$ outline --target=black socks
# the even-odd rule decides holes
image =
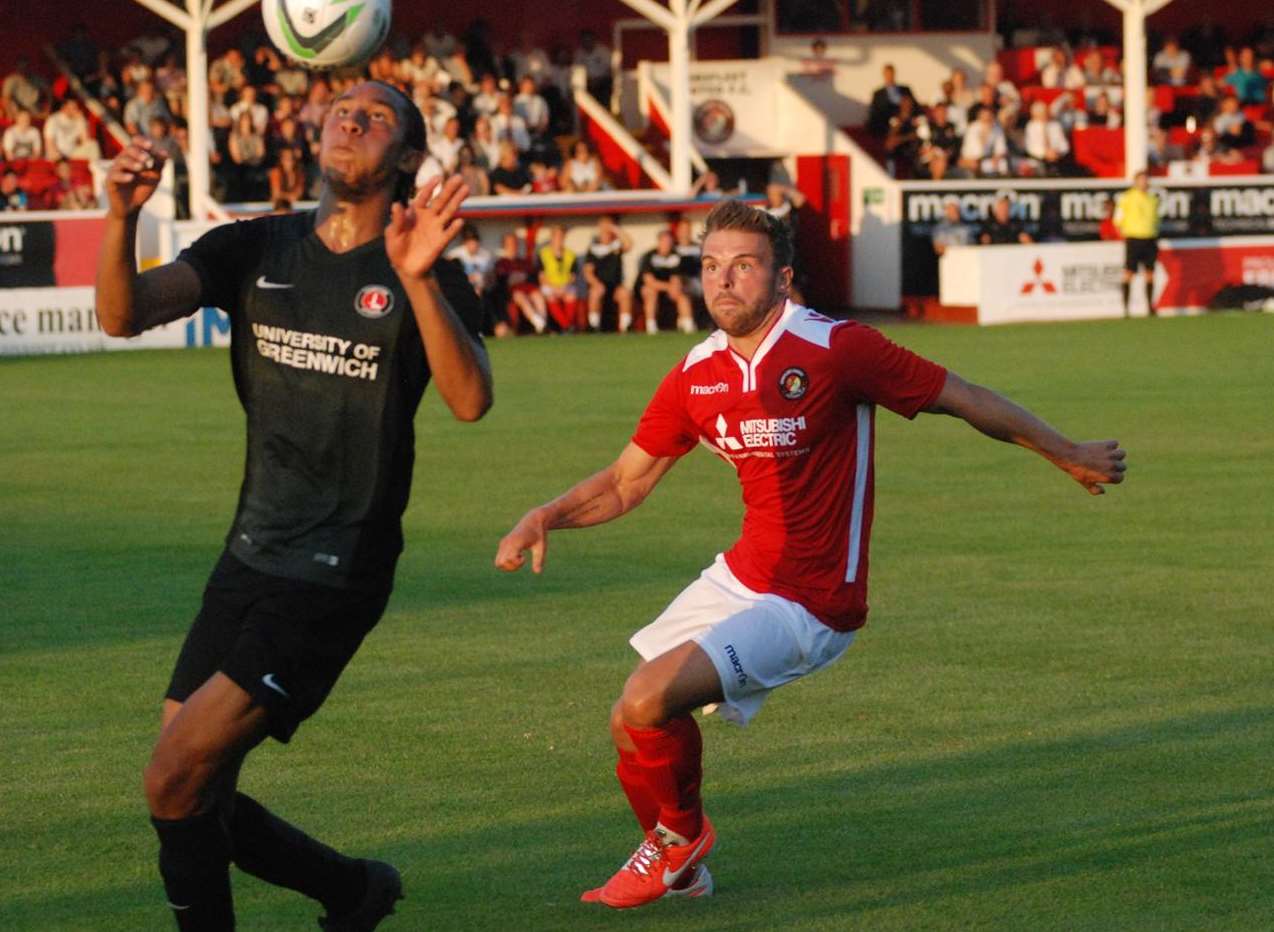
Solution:
[[[160,841],[159,867],[169,902],[180,932],[227,932],[234,929],[233,905],[229,877],[230,844],[215,810],[179,820],[151,819]]]

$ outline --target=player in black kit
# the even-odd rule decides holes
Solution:
[[[147,140],[136,139],[114,162],[106,179],[110,204],[97,277],[97,310],[104,332],[129,336],[213,304],[231,315],[234,382],[248,421],[246,468],[235,518],[166,692],[160,734],[144,776],[145,793],[160,842],[159,869],[178,927],[184,931],[234,928],[229,865],[322,902],[324,929],[372,930],[402,896],[399,873],[387,863],[347,858],[304,834],[234,788],[245,755],[269,735],[285,743],[302,721],[315,712],[387,604],[402,540],[401,516],[408,500],[414,452],[413,414],[430,379],[455,417],[468,422],[482,417],[493,400],[489,367],[479,336],[481,309],[462,271],[440,255],[462,225],[456,213],[468,190],[458,178],[430,181],[411,202],[403,204],[426,148],[424,123],[410,99],[389,85],[366,81],[336,99],[323,125],[319,159],[324,185],[317,210],[218,226],[165,266],[138,275],[133,261],[138,212],[157,185],[162,159]]]

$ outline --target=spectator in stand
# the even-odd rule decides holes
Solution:
[[[531,192],[531,180],[526,171],[521,168],[517,150],[512,143],[502,143],[500,150],[500,159],[497,167],[489,173],[489,180],[494,194],[505,196],[521,196]]]
[[[964,222],[959,204],[956,200],[947,200],[944,204],[944,218],[933,226],[931,240],[935,255],[941,257],[950,246],[971,245],[975,240],[975,231],[970,225]]]
[[[910,174],[910,170],[917,162],[922,144],[921,129],[923,124],[927,135],[927,122],[922,114],[917,112],[917,108],[914,98],[906,96],[901,99],[897,113],[890,118],[888,130],[884,140],[884,148],[888,160],[887,164],[894,177],[902,177]]]
[[[485,116],[479,116],[475,121],[473,133],[470,139],[470,143],[473,148],[477,164],[490,173],[499,163],[500,155],[500,143],[495,137],[490,119]]]
[[[1021,222],[1012,216],[1011,204],[1008,197],[1001,196],[994,202],[991,215],[983,226],[979,236],[979,243],[986,245],[1021,243],[1031,243],[1035,240],[1024,228]]]
[[[452,81],[446,89],[446,99],[452,106],[456,115],[460,120],[462,134],[471,133],[476,116],[471,106],[472,96],[460,82]]]
[[[332,97],[330,86],[326,80],[320,77],[315,79],[308,89],[305,102],[300,109],[299,118],[307,137],[311,135],[311,131],[317,132],[321,127],[325,119]]]
[[[241,115],[245,113],[249,114],[254,130],[258,133],[264,135],[268,130],[270,119],[270,113],[268,109],[259,99],[258,88],[250,84],[245,86],[241,89],[238,99],[230,106],[229,111],[232,121],[237,121]]]
[[[1195,164],[1201,173],[1207,174],[1213,164],[1219,164],[1223,165],[1234,164],[1242,160],[1242,154],[1237,150],[1225,148],[1221,145],[1215,130],[1210,126],[1205,126],[1200,132],[1191,161]]]
[[[1180,106],[1185,117],[1186,129],[1192,132],[1199,128],[1210,124],[1213,118],[1219,110],[1222,95],[1212,74],[1205,72],[1200,75],[1196,91],[1193,96],[1181,98]]]
[[[976,123],[982,110],[989,110],[997,116],[1000,110],[996,92],[993,86],[989,84],[982,84],[977,90],[975,103],[968,109],[968,119],[969,125]]]
[[[435,95],[433,88],[426,83],[422,82],[417,84],[413,90],[413,99],[425,120],[429,139],[443,132],[447,120],[458,115],[457,111],[450,101]]]
[[[940,180],[949,176],[951,168],[957,160],[960,143],[960,133],[948,118],[948,106],[940,101],[931,108],[927,124],[927,137],[923,141],[917,157],[916,172],[919,177],[927,177],[934,180]]]
[[[31,113],[24,109],[17,109],[14,113],[14,122],[4,132],[0,145],[5,162],[21,161],[41,158],[43,153],[41,133],[33,124]]]
[[[448,75],[448,83],[458,80],[469,94],[477,89],[477,82],[466,56],[467,47],[465,41],[457,39],[451,54],[442,60],[443,71]]]
[[[713,171],[709,170],[705,172],[696,179],[692,185],[691,192],[692,197],[706,199],[720,199],[726,197],[727,193],[721,186],[719,176]]]
[[[520,154],[528,151],[531,146],[531,138],[525,122],[514,110],[512,98],[506,93],[502,92],[499,96],[497,113],[490,118],[493,132],[498,141],[512,143]]]
[[[997,61],[993,61],[987,66],[984,84],[994,88],[996,103],[1000,110],[1010,110],[1015,116],[1021,110],[1021,95],[1015,84],[1005,77],[1003,66]]]
[[[417,82],[423,81],[432,86],[440,67],[437,61],[428,52],[427,48],[422,41],[413,46],[408,57],[398,63],[398,80],[410,87],[414,87]]]
[[[568,332],[583,328],[587,323],[578,317],[581,309],[576,287],[576,275],[578,271],[578,258],[574,252],[565,246],[566,229],[561,224],[550,227],[550,241],[537,252],[540,286],[550,317],[562,332]]]
[[[71,163],[66,160],[57,160],[54,167],[56,181],[45,194],[46,203],[53,209],[62,210],[79,210],[90,209],[95,206],[91,193],[91,185],[86,199],[82,190],[84,185],[74,180]]]
[[[976,120],[969,126],[962,143],[959,166],[973,175],[990,176],[1003,176],[1009,173],[1008,145],[1007,138],[996,118],[996,113],[992,108],[984,107],[979,112]]]
[[[111,96],[119,97],[122,93],[122,88],[118,78],[115,74],[110,53],[103,50],[99,52],[97,68],[84,80],[86,88],[95,96],[105,104],[107,98]]]
[[[391,84],[396,84],[400,68],[398,62],[395,58],[392,50],[387,46],[382,46],[381,50],[373,56],[366,66],[368,79]]]
[[[885,136],[889,129],[891,119],[898,114],[903,97],[914,97],[909,86],[896,84],[896,70],[892,64],[884,64],[882,71],[884,84],[873,92],[869,108],[867,126],[872,133],[881,137]]]
[[[513,101],[514,110],[523,120],[534,144],[547,140],[550,121],[549,109],[546,101],[538,92],[535,80],[528,75],[519,82],[519,93]]]
[[[1219,145],[1226,149],[1242,149],[1255,144],[1255,127],[1247,119],[1236,96],[1226,96],[1221,103],[1221,109],[1212,122],[1212,127],[1216,134]]]
[[[26,192],[21,188],[19,176],[13,168],[5,168],[0,179],[0,210],[25,210],[28,204],[28,198]]]
[[[1237,63],[1233,65],[1224,78],[1225,83],[1232,87],[1241,104],[1246,105],[1264,103],[1267,83],[1256,66],[1254,51],[1250,46],[1244,46],[1238,53]]]
[[[130,135],[142,135],[152,119],[158,117],[171,121],[172,116],[168,109],[166,101],[159,95],[152,80],[147,79],[138,83],[136,95],[125,105],[123,117],[125,128]]]
[[[1043,100],[1037,100],[1030,106],[1030,118],[1025,126],[1023,145],[1026,154],[1033,162],[1038,171],[1051,175],[1060,175],[1071,147],[1059,122],[1049,118],[1048,106]]]
[[[277,162],[268,172],[269,188],[269,198],[271,202],[285,200],[292,204],[305,199],[308,186],[306,174],[298,158],[295,150],[291,148],[284,148],[278,151]]]
[[[1103,90],[1091,98],[1091,102],[1085,116],[1085,125],[1089,127],[1104,127],[1110,129],[1117,129],[1122,126],[1122,116],[1117,108],[1112,105],[1109,94]]]
[[[954,93],[954,84],[948,79],[942,82],[940,98],[936,101],[935,106],[940,105],[945,108],[946,116],[956,131],[957,136],[962,136],[967,126],[968,113],[966,109],[956,104],[953,99]],[[932,120],[932,110],[929,118]]]
[[[536,280],[535,263],[522,254],[516,233],[505,233],[499,256],[495,264],[495,275],[498,289],[505,301],[505,313],[514,334],[520,329],[520,319],[525,318],[537,334],[543,333],[547,325],[547,306]]]
[[[1070,60],[1067,51],[1061,46],[1052,48],[1049,61],[1040,72],[1040,85],[1049,88],[1075,89],[1082,87],[1084,83],[1084,77],[1082,69],[1076,64]]]
[[[1149,129],[1147,157],[1148,164],[1153,167],[1165,168],[1169,163],[1177,161],[1184,157],[1184,153],[1181,147],[1170,142],[1169,133],[1161,127],[1156,126]]]
[[[528,75],[535,79],[537,87],[543,87],[549,79],[551,68],[551,60],[543,49],[535,45],[531,34],[523,30],[519,35],[518,46],[509,56],[510,68],[513,79],[518,82]]]
[[[147,136],[151,142],[153,150],[165,159],[173,162],[175,171],[184,161],[184,154],[181,149],[178,141],[172,133],[170,123],[161,117],[153,117],[148,125],[147,130]]]
[[[619,332],[628,332],[632,322],[632,294],[623,284],[623,255],[632,248],[632,240],[612,217],[604,215],[599,220],[597,230],[584,257],[583,273],[587,288],[587,318],[589,327],[595,331],[601,330],[603,308],[608,296],[613,299],[617,313],[617,328]]]
[[[956,68],[951,72],[950,80],[952,87],[949,97],[950,103],[957,107],[961,108],[967,118],[971,118],[970,109],[977,100],[977,93],[968,83],[967,74],[962,68]]]
[[[1179,87],[1186,85],[1189,79],[1192,63],[1190,53],[1181,46],[1176,36],[1170,35],[1165,38],[1163,46],[1155,55],[1152,61],[1152,79],[1154,83]]]
[[[153,81],[153,70],[144,60],[141,54],[137,49],[127,47],[121,52],[124,60],[119,72],[121,81],[125,95],[129,97],[135,96],[142,81]]]
[[[694,333],[693,305],[684,290],[678,273],[681,265],[681,257],[676,251],[673,233],[665,228],[658,233],[655,248],[647,252],[642,258],[638,274],[638,289],[643,307],[646,332],[649,336],[658,332],[657,314],[661,297],[669,299],[675,306],[678,329],[685,333]]]
[[[446,122],[440,135],[434,136],[429,139],[429,151],[441,164],[446,174],[454,173],[458,167],[459,150],[465,143],[461,133],[461,125],[458,117],[452,116]]]
[[[242,53],[237,47],[231,47],[225,54],[211,63],[208,77],[210,89],[218,96],[223,98],[236,93],[246,84],[246,62]]]
[[[1106,63],[1100,50],[1096,48],[1091,48],[1083,54],[1080,60],[1082,65],[1083,81],[1084,86],[1099,86],[1118,85],[1122,83],[1122,79],[1118,70]]]
[[[491,73],[484,73],[480,79],[478,91],[471,103],[472,108],[476,114],[490,117],[498,111],[499,97],[501,92],[495,75]]]
[[[529,162],[528,171],[531,181],[531,191],[536,194],[551,193],[561,191],[557,169],[549,165],[542,158],[534,158]]]
[[[701,244],[694,238],[691,221],[683,215],[674,226],[675,249],[680,259],[678,274],[684,291],[691,300],[694,315],[697,321],[708,317],[703,298],[701,271],[702,267],[702,253]]]
[[[265,192],[261,183],[267,150],[265,135],[256,128],[250,111],[242,110],[233,125],[227,143],[230,166],[227,178],[230,185],[229,198],[233,201],[250,201],[264,199]]]
[[[562,177],[562,187],[564,191],[582,193],[598,191],[604,187],[606,179],[604,170],[598,157],[587,140],[579,139],[573,144],[571,157],[563,164]]]
[[[276,76],[282,65],[281,58],[269,42],[261,41],[253,50],[252,55],[245,65],[246,84],[253,86],[270,97],[276,96],[280,91]]]
[[[154,79],[156,88],[165,101],[171,113],[175,116],[184,116],[186,112],[186,99],[188,82],[186,70],[179,64],[176,52],[168,52],[155,71]]]
[[[31,69],[29,57],[19,54],[16,63],[15,70],[6,76],[0,88],[0,96],[3,100],[6,108],[12,114],[22,109],[36,116],[47,115],[50,98],[48,83]]]
[[[1263,174],[1274,174],[1274,142],[1271,142],[1263,152],[1261,161]]]
[[[58,110],[46,119],[43,130],[45,157],[52,160],[67,159],[95,159],[100,157],[100,148],[95,140],[90,137],[88,121],[83,114],[78,101],[73,97],[66,97]]]
[[[460,233],[461,242],[447,253],[447,258],[460,263],[469,282],[485,307],[494,281],[494,270],[495,260],[491,253],[482,246],[480,236],[476,228],[471,224],[466,223]],[[495,334],[499,336],[508,335],[507,323],[503,328],[504,332]]]
[[[457,166],[456,173],[460,175],[469,189],[471,196],[488,196],[491,192],[490,181],[487,173],[483,167],[477,164],[473,147],[468,143],[464,143],[457,152]]]
[[[574,64],[584,66],[588,93],[606,108],[609,108],[613,84],[612,73],[611,54],[608,47],[597,41],[596,35],[590,30],[583,30],[580,35],[580,43],[574,54]]]

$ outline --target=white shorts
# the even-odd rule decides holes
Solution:
[[[855,632],[838,632],[826,626],[801,605],[777,595],[757,593],[740,583],[720,554],[712,565],[703,571],[698,579],[685,588],[657,619],[634,634],[629,643],[647,661],[689,641],[697,643],[711,659],[719,674],[725,699],[719,706],[705,707],[705,713],[718,712],[724,719],[744,726],[756,715],[771,690],[834,663],[853,643]]]

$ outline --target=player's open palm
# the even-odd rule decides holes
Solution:
[[[1073,452],[1066,460],[1057,460],[1057,464],[1094,495],[1104,494],[1103,484],[1117,484],[1123,481],[1126,468],[1126,453],[1115,440],[1083,442],[1076,444]]]
[[[134,137],[133,141],[121,151],[111,164],[106,176],[106,188],[111,216],[124,217],[134,214],[154,192],[159,183],[165,159],[161,153],[154,149],[150,140],[140,137]]]
[[[530,551],[532,559],[532,571],[537,574],[542,572],[547,546],[547,530],[539,510],[535,509],[525,515],[518,523],[500,542],[495,560],[496,567],[508,572],[516,571],[525,564],[525,552]]]
[[[459,176],[453,176],[444,183],[436,176],[426,182],[409,205],[394,204],[391,210],[391,219],[385,231],[385,249],[391,264],[401,276],[420,279],[426,276],[451,240],[460,232],[463,222],[458,216],[460,206],[470,191]]]

